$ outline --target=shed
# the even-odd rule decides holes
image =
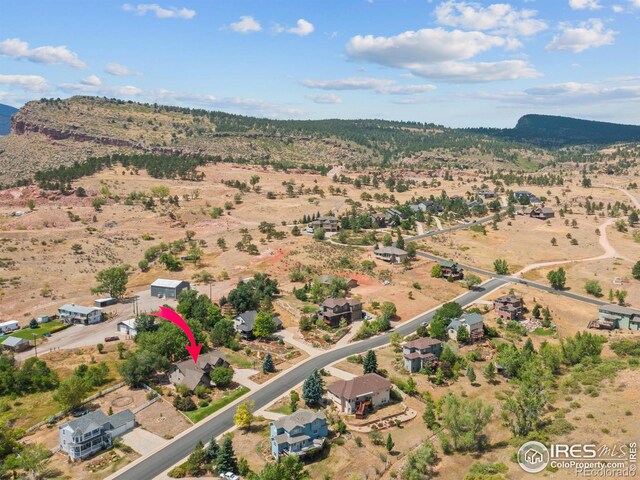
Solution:
[[[5,350],[11,350],[15,352],[20,352],[25,350],[29,348],[30,344],[28,340],[22,338],[10,336],[5,339],[1,344]]]
[[[184,290],[190,290],[190,283],[186,281],[181,280],[158,279],[151,284],[151,296],[169,298],[176,298]]]
[[[112,297],[107,297],[109,298],[96,299],[94,303],[95,307],[99,307],[100,308],[112,305],[117,303],[117,299],[116,299]]]

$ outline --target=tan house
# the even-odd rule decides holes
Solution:
[[[170,367],[168,373],[169,381],[174,385],[182,384],[192,391],[199,385],[209,387],[213,386],[209,374],[213,369],[221,367],[229,367],[229,364],[220,352],[216,350],[199,355],[197,363],[194,363],[191,358],[174,364]]]
[[[388,262],[392,264],[399,264],[404,262],[408,255],[406,251],[402,249],[391,246],[380,248],[374,251],[375,257],[381,260]]]
[[[349,414],[354,414],[358,417],[364,416],[366,410],[374,410],[389,403],[390,397],[391,383],[386,379],[375,373],[370,373],[350,380],[342,380],[334,383],[328,387],[327,391],[329,399],[334,402],[341,412]]]

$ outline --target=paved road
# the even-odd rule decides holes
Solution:
[[[536,282],[518,277],[506,275],[498,275],[493,272],[476,267],[460,264],[465,270],[476,273],[488,276],[494,279],[502,280],[505,283],[517,283],[529,286],[536,289],[556,294],[595,305],[603,305],[609,303],[597,299],[573,293],[566,290],[555,290],[549,286]],[[437,261],[442,260],[442,258],[425,252],[421,251],[417,252],[417,256]]]
[[[304,380],[314,370],[319,369],[348,356],[360,353],[389,343],[389,333],[396,331],[404,336],[413,333],[422,322],[430,322],[435,311],[430,311],[382,335],[332,350],[298,365],[280,375],[275,381],[266,385],[261,389],[245,398],[254,401],[257,410],[289,391]],[[230,408],[204,420],[183,436],[175,439],[160,450],[143,458],[110,477],[125,480],[151,479],[160,474],[190,454],[198,440],[206,442],[233,427],[233,417],[235,410]],[[496,278],[485,283],[476,290],[467,292],[455,300],[463,306],[469,305],[488,293],[506,284],[511,280]]]
[[[470,223],[464,223],[450,227],[444,228],[445,229],[431,231],[426,233],[410,237],[406,237],[404,241],[413,241],[454,231],[469,228],[470,226],[487,223],[493,221],[495,214],[476,220]],[[501,209],[505,211],[505,208]]]

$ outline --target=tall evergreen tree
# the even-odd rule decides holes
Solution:
[[[263,361],[262,367],[264,374],[268,373],[273,372],[275,371],[275,367],[271,356],[270,353],[267,353]]]
[[[377,356],[374,350],[368,350],[363,361],[363,368],[364,374],[372,373],[376,373],[378,365],[377,362]]]
[[[303,384],[302,393],[302,397],[307,405],[317,405],[321,402],[322,396],[322,381],[317,370],[314,370],[305,381]]]
[[[218,452],[216,461],[217,465],[217,469],[219,473],[232,472],[237,474],[237,460],[233,449],[232,438],[227,434],[223,439],[220,448]]]

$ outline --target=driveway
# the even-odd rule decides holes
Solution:
[[[162,447],[169,442],[169,441],[140,427],[138,427],[125,434],[122,438],[123,442],[142,456],[146,455]]]

